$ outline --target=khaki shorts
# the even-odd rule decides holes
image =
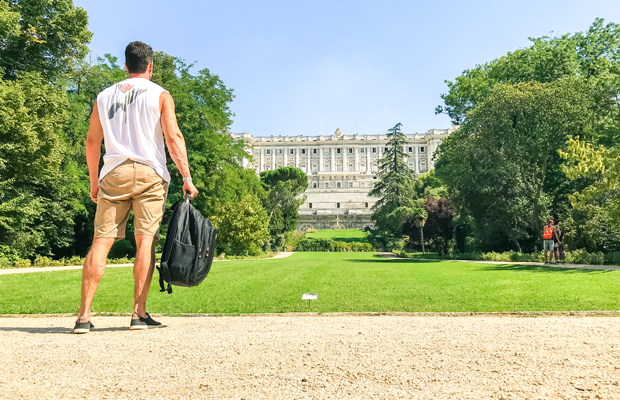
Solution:
[[[135,235],[154,236],[158,241],[161,222],[165,209],[168,185],[151,167],[130,160],[126,160],[107,174],[99,183],[98,201],[95,219],[95,238],[114,238],[119,241],[125,237],[126,224],[131,210],[134,210],[134,227]]]

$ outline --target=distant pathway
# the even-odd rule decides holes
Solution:
[[[20,274],[27,273],[49,272],[53,271],[74,270],[78,270],[83,268],[83,266],[60,266],[58,267],[40,267],[18,268],[0,269],[0,275]],[[291,256],[294,252],[280,252],[269,258],[256,259],[234,260],[219,260],[215,259],[214,262],[223,261],[236,261],[259,260],[265,260],[272,259],[285,258]],[[108,264],[107,268],[126,267],[132,267],[134,264]]]
[[[390,252],[379,252],[378,254],[382,257],[390,259],[403,260],[428,261],[453,261],[473,263],[514,265],[529,265],[544,266],[553,268],[576,269],[603,270],[620,270],[620,266],[604,265],[569,264],[556,264],[546,265],[542,262],[519,262],[489,261],[467,260],[463,260],[453,259],[455,260],[425,259],[419,258],[413,259],[398,257]]]

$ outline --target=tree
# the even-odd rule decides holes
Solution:
[[[3,72],[5,81],[17,79],[19,71],[38,72],[46,79],[51,82],[57,82],[66,74],[71,71],[76,61],[83,59],[89,51],[87,46],[93,34],[88,30],[88,15],[81,7],[74,7],[72,0],[4,0],[0,6],[0,22],[6,21],[7,25],[1,24],[0,34],[4,34],[0,43],[0,68]],[[14,24],[16,19],[17,14],[17,29]]]
[[[450,240],[453,238],[453,229],[452,222],[456,214],[450,200],[446,198],[437,199],[432,197],[426,197],[423,208],[426,215],[425,222],[421,227],[419,223],[420,217],[414,216],[408,219],[403,228],[403,232],[409,236],[411,244],[416,241],[421,243],[423,249],[425,238],[430,241],[438,252],[441,255],[447,252]]]
[[[257,255],[261,253],[261,249],[264,242],[269,236],[268,224],[269,220],[257,194],[247,193],[239,202],[229,203],[231,202],[216,204],[211,220],[218,230],[218,250],[227,254],[242,255]]]
[[[415,190],[416,177],[404,162],[404,144],[407,138],[401,131],[402,124],[398,123],[393,128],[389,129],[387,134],[388,138],[387,149],[383,158],[379,161],[378,176],[379,180],[368,195],[372,197],[381,197],[372,208],[373,213],[371,217],[377,229],[395,237],[402,235],[402,225],[408,217],[420,211],[420,206],[416,201]]]
[[[461,127],[440,146],[436,172],[448,187],[452,199],[472,217],[478,237],[489,248],[500,249],[505,246],[498,238],[508,238],[516,250],[521,251],[521,240],[537,238],[542,229],[542,219],[547,218],[551,199],[544,188],[550,168],[560,169],[560,161],[557,151],[565,145],[567,135],[582,135],[590,128],[592,100],[590,86],[582,78],[567,78],[556,82],[543,84],[534,82],[511,85],[495,85],[488,96],[469,112]]]
[[[262,201],[271,220],[270,227],[272,238],[285,232],[295,230],[297,226],[298,210],[301,205],[305,202],[307,196],[303,195],[308,186],[308,180],[307,176],[301,169],[294,167],[281,167],[274,170],[261,172],[260,179],[268,191],[268,196]]]

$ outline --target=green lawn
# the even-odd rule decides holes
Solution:
[[[326,229],[324,230],[318,230],[315,232],[306,234],[306,237],[316,239],[331,239],[335,241],[341,241],[349,243],[352,242],[359,242],[368,243],[367,236],[367,232],[363,230],[359,229],[348,229],[336,230]]]
[[[575,270],[538,266],[500,265],[446,261],[388,260],[371,253],[295,253],[292,257],[281,259],[216,262],[209,276],[201,286],[194,288],[175,288],[172,296],[158,292],[158,284],[154,278],[148,311],[160,313],[242,313],[307,311],[307,302],[300,300],[303,292],[318,292],[320,298],[313,302],[312,310],[321,312],[382,311],[445,311],[456,312],[465,311],[618,310],[620,303],[620,271]],[[0,314],[27,313],[54,313],[77,312],[79,302],[81,270],[0,276]],[[92,307],[95,312],[130,312],[133,291],[131,268],[108,268]]]

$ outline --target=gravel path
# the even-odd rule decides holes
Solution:
[[[414,316],[316,316],[184,317],[160,317],[168,327],[141,332],[128,330],[129,317],[93,317],[97,329],[86,335],[71,334],[75,317],[0,318],[0,398],[67,399],[85,398],[134,399],[399,399],[620,399],[620,319],[612,317],[546,317],[542,318]]]

